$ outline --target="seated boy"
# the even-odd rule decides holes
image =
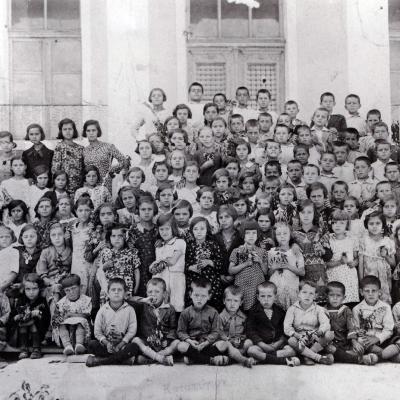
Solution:
[[[349,307],[343,304],[345,296],[345,286],[340,282],[332,281],[327,284],[328,294],[328,303],[326,308],[330,320],[331,328],[334,333],[334,338],[330,348],[334,353],[335,361],[345,363],[359,363],[367,365],[373,365],[379,360],[375,353],[364,354],[364,350],[360,344],[358,343],[356,338],[350,339],[354,333],[354,324],[352,314],[352,312]]]
[[[219,320],[218,312],[212,307],[207,304],[211,297],[211,283],[204,278],[193,279],[191,286],[190,297],[193,303],[182,312],[179,318],[177,334],[180,341],[178,345],[178,351],[184,355],[184,362],[188,364],[196,363],[199,364],[227,365],[230,359],[222,354],[226,352],[226,347],[216,343],[220,337]]]
[[[283,323],[285,314],[284,310],[275,304],[277,289],[275,284],[271,282],[265,282],[257,286],[257,295],[258,303],[250,310],[246,327],[246,334],[249,340],[254,344],[248,349],[248,354],[264,364],[279,364],[291,366],[295,366],[300,365],[300,360],[296,357],[289,357],[296,354],[293,350],[289,348],[283,349],[286,343],[283,330]]]
[[[173,355],[176,351],[179,342],[176,333],[177,322],[175,309],[165,301],[166,297],[166,284],[164,280],[160,278],[151,278],[146,285],[147,297],[134,304],[134,307],[137,313],[138,327],[138,336],[134,338],[132,342],[137,344],[142,355],[138,355],[138,364],[144,364],[151,363],[153,360],[161,364],[171,366],[174,364]]]
[[[94,333],[96,340],[90,340],[88,347],[89,353],[94,354],[87,357],[86,366],[93,367],[101,365],[120,364],[130,360],[139,353],[139,348],[137,344],[131,342],[135,335],[137,330],[136,314],[133,308],[125,302],[125,296],[127,293],[127,287],[125,281],[121,278],[111,278],[108,283],[108,295],[109,301],[102,306],[98,312],[95,320]]]
[[[375,353],[380,359],[382,356],[382,350],[386,348],[389,344],[389,340],[393,333],[394,325],[394,321],[390,305],[384,302],[379,299],[381,292],[381,283],[378,277],[367,275],[361,280],[360,285],[361,293],[364,298],[353,310],[353,314],[355,329],[354,337],[359,345],[359,352],[370,353]]]
[[[221,340],[215,344],[222,349],[227,348],[229,357],[237,362],[242,364],[247,367],[251,368],[255,363],[254,359],[245,357],[247,353],[248,348],[252,345],[251,341],[246,339],[245,330],[246,315],[240,310],[243,300],[243,293],[240,287],[233,285],[226,288],[224,292],[224,302],[225,308],[220,314],[220,322]]]
[[[329,319],[326,314],[324,309],[316,304],[314,300],[316,296],[316,284],[309,281],[304,281],[300,283],[299,301],[288,308],[284,321],[284,332],[289,338],[288,343],[295,351],[303,356],[305,365],[313,365],[315,362],[326,365],[330,365],[334,363],[334,358],[332,354],[324,355],[318,354],[322,351],[328,348],[334,337],[334,333],[330,329]]]

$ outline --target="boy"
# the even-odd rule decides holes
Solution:
[[[86,362],[86,366],[93,367],[101,365],[120,364],[127,361],[131,363],[131,359],[139,353],[139,348],[137,344],[131,342],[135,335],[137,330],[137,324],[135,311],[124,299],[127,292],[127,287],[125,281],[121,278],[111,278],[108,283],[108,295],[109,301],[100,308],[95,319],[94,334],[96,340],[90,340],[88,348],[90,353],[95,355],[89,355]]]
[[[376,180],[381,181],[386,180],[385,175],[385,167],[388,162],[392,162],[391,157],[390,159],[391,153],[391,147],[390,143],[383,139],[378,139],[375,141],[375,145],[377,160],[370,165],[373,171],[373,176]]]
[[[307,187],[314,183],[319,181],[320,171],[319,167],[317,165],[311,164],[307,164],[307,165],[303,167],[304,172],[303,173],[303,179]]]
[[[309,163],[315,164],[319,164],[319,161],[321,157],[320,153],[324,150],[322,144],[318,143],[318,139],[315,137],[317,144],[313,144],[313,137],[311,131],[309,127],[305,125],[302,125],[295,128],[295,135],[297,135],[297,140],[298,144],[302,144],[307,146],[309,150]]]
[[[313,365],[315,362],[326,365],[330,365],[334,363],[334,358],[332,354],[322,356],[318,353],[328,348],[334,337],[334,333],[330,329],[330,323],[325,311],[322,307],[317,305],[314,301],[316,294],[316,284],[309,281],[303,281],[300,285],[299,300],[288,309],[284,320],[284,332],[289,338],[288,343],[295,351],[303,356],[306,365]]]
[[[245,357],[249,348],[252,344],[251,340],[246,340],[245,331],[246,315],[239,309],[243,302],[243,291],[237,286],[233,285],[226,288],[224,292],[224,301],[225,309],[219,314],[220,320],[221,340],[216,343],[217,346],[225,346],[228,350],[229,357],[249,368],[250,368],[255,364],[255,360],[251,357]]]
[[[354,180],[354,165],[347,161],[348,156],[349,152],[349,147],[345,142],[339,141],[335,141],[332,143],[333,147],[333,153],[336,158],[336,167],[334,167],[333,172],[338,178],[340,180],[342,180],[348,183]]]
[[[385,166],[385,177],[390,183],[392,190],[393,195],[396,197],[396,203],[400,205],[400,169],[399,165],[395,162],[388,162]]]
[[[297,126],[300,125],[306,125],[305,122],[304,122],[297,118],[297,116],[299,112],[299,110],[297,102],[293,100],[290,100],[285,102],[284,107],[284,112],[289,115],[290,119],[290,128],[293,129]]]
[[[250,119],[246,122],[245,127],[245,131],[248,143],[250,144],[251,150],[250,155],[249,153],[249,158],[254,159],[259,155],[257,151],[259,149],[257,145],[258,145],[259,136],[260,136],[259,132],[259,128],[258,121],[255,119]],[[264,153],[264,149],[262,148],[261,147],[262,154]]]
[[[220,338],[219,319],[218,312],[206,303],[211,299],[211,284],[207,279],[201,278],[192,280],[190,296],[193,304],[184,310],[179,317],[177,333],[180,342],[178,345],[178,351],[184,355],[184,363],[189,364],[195,363],[200,364],[225,365],[229,364],[229,358],[223,355],[226,351],[226,346],[216,345],[217,340]]]
[[[377,140],[381,139],[385,140],[389,142],[390,140],[389,134],[389,130],[388,126],[383,121],[374,125],[373,130],[372,137],[372,141],[369,145],[367,152],[367,156],[370,158],[371,162],[375,162],[377,159],[376,149],[375,145]],[[396,162],[400,162],[400,152],[398,146],[394,145],[390,145],[390,158]]]
[[[333,94],[329,92],[324,92],[320,97],[320,106],[328,110],[328,114],[329,112],[327,127],[331,132],[338,133],[344,132],[347,128],[346,121],[343,115],[337,114],[333,114],[333,109],[336,104],[335,102],[335,98]]]
[[[214,102],[217,106],[218,110],[218,115],[224,118],[227,123],[228,121],[229,115],[229,111],[227,105],[227,99],[224,93],[216,93],[213,98],[213,104]]]
[[[365,134],[366,128],[364,119],[360,115],[359,111],[361,107],[360,97],[355,94],[348,94],[345,99],[345,109],[347,110],[346,121],[347,128],[356,128],[361,134],[363,137]]]
[[[256,96],[257,108],[258,113],[267,113],[271,115],[273,124],[275,124],[277,120],[277,115],[275,111],[269,110],[269,106],[271,101],[271,93],[266,89],[259,89]]]
[[[142,355],[138,355],[138,364],[147,364],[155,361],[163,365],[172,366],[174,362],[173,355],[176,352],[178,343],[176,332],[177,323],[175,309],[165,301],[166,295],[166,284],[164,280],[160,278],[153,278],[148,281],[146,288],[147,297],[134,304],[137,315],[139,329],[138,330],[138,336],[134,338],[132,342],[137,344]]]
[[[365,134],[367,135],[371,135],[372,133],[372,129],[374,125],[382,121],[381,118],[381,113],[379,110],[375,109],[372,109],[368,111],[366,118],[366,130]]]
[[[309,163],[309,159],[310,155],[308,146],[307,146],[303,144],[296,144],[293,151],[294,155],[294,159],[298,161],[302,164],[303,167]]]
[[[347,158],[347,161],[354,164],[355,159],[363,155],[365,155],[359,151],[359,137],[360,139],[359,132],[354,128],[349,128],[344,132],[345,136],[345,143],[348,145],[349,151]]]
[[[332,281],[327,284],[328,296],[328,303],[326,308],[330,321],[331,328],[334,333],[334,338],[330,348],[334,353],[335,361],[346,363],[359,363],[367,365],[373,365],[378,361],[378,357],[372,353],[364,355],[363,351],[355,338],[351,339],[348,338],[354,336],[354,324],[352,316],[352,312],[349,307],[343,304],[345,296],[345,286],[340,282]]]
[[[236,93],[236,99],[238,103],[237,107],[234,107],[233,112],[235,114],[241,114],[245,122],[249,120],[250,119],[257,119],[258,117],[258,112],[250,107],[249,107],[248,103],[250,99],[250,93],[248,88],[243,86],[237,88]]]
[[[261,136],[265,136],[267,140],[269,139],[273,139],[273,132],[272,128],[273,124],[272,116],[268,113],[261,112],[258,117],[258,121],[260,129],[260,134]]]
[[[197,192],[199,189],[197,182],[200,176],[199,169],[197,162],[192,160],[188,160],[184,169],[183,176],[185,179],[185,183],[183,187],[178,187],[177,189],[178,199],[184,199],[188,201],[193,205],[197,204],[196,197],[197,199]]]
[[[336,165],[336,157],[334,153],[330,152],[324,152],[321,157],[320,164],[321,169],[319,181],[324,184],[327,189],[329,194],[331,191],[331,187],[335,181],[339,180],[338,176],[333,172]]]
[[[274,131],[274,141],[280,144],[281,149],[281,153],[279,158],[282,164],[286,165],[289,161],[293,159],[293,151],[294,145],[289,142],[290,130],[288,126],[281,124],[277,124]]]
[[[365,299],[353,308],[353,315],[354,323],[357,334],[353,335],[359,345],[359,352],[368,353],[373,353],[380,357],[382,353],[382,349],[389,345],[388,340],[392,337],[394,326],[394,322],[391,310],[390,305],[384,302],[379,299],[381,292],[381,283],[378,277],[367,275],[361,280],[360,285],[361,294]]]
[[[239,114],[233,114],[229,121],[229,127],[230,133],[227,139],[227,155],[231,157],[236,157],[236,144],[239,139],[247,139],[244,130],[245,126],[243,116]]]
[[[329,113],[327,109],[321,107],[317,108],[313,115],[312,120],[313,124],[311,130],[312,135],[317,138],[318,142],[322,143],[324,150],[327,150],[332,137],[338,136],[336,131],[332,132],[326,127],[329,116]]]
[[[303,167],[299,160],[290,160],[287,166],[287,178],[286,182],[294,186],[296,191],[297,199],[299,200],[303,200],[307,199],[306,191],[305,189],[306,185],[303,179]]]
[[[371,162],[369,158],[365,156],[361,156],[356,159],[354,165],[354,172],[356,177],[355,181],[349,183],[349,195],[355,197],[358,201],[362,202],[366,202],[370,200],[374,197],[376,188],[377,181],[369,176],[371,169]]]
[[[246,330],[246,334],[249,339],[254,345],[249,348],[248,354],[252,356],[259,361],[266,364],[279,364],[291,366],[296,366],[300,365],[300,361],[297,357],[293,357],[295,354],[290,347],[282,350],[286,343],[283,330],[283,324],[285,316],[284,310],[275,304],[277,289],[275,284],[271,282],[265,282],[257,286],[257,296],[258,302],[249,312]]]
[[[189,106],[192,113],[192,119],[191,117],[192,126],[199,128],[203,123],[204,119],[203,114],[203,109],[204,105],[202,102],[202,97],[204,93],[204,89],[202,84],[198,82],[193,82],[189,87],[188,91],[189,99]]]

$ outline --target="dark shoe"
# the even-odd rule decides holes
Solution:
[[[304,361],[303,359],[305,365],[315,365],[315,362],[311,359],[307,357],[304,357]]]
[[[74,354],[74,350],[72,346],[73,345],[68,345],[64,348],[63,353],[65,356],[69,356]]]
[[[78,343],[77,345],[76,343],[75,350],[75,354],[78,355],[85,354],[86,350],[86,349],[83,345]]]
[[[42,358],[42,354],[40,349],[38,348],[34,348],[31,354],[30,359],[38,359]]]
[[[86,361],[86,366],[89,367],[95,367],[101,365],[100,360],[94,356],[93,355],[89,355]]]
[[[319,361],[320,364],[327,365],[332,365],[334,362],[334,358],[332,354],[329,354],[325,356],[321,356],[321,359]]]
[[[147,365],[154,364],[155,362],[155,361],[149,358],[142,355],[139,355],[137,358],[137,363],[140,365]]]

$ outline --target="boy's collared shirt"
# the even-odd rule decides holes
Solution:
[[[375,305],[368,305],[364,299],[363,301],[354,307],[353,312],[355,327],[359,329],[365,330],[368,336],[376,336],[382,344],[392,336],[394,325],[393,316],[391,310],[390,305],[380,300],[379,299]]]
[[[291,143],[287,143],[285,144],[281,144],[281,152],[279,156],[279,161],[286,166],[287,166],[288,162],[294,159],[294,155],[293,153],[294,149],[294,145]]]
[[[340,165],[336,165],[336,167],[334,167],[332,172],[337,176],[338,180],[342,180],[346,182],[347,183],[354,181],[355,178],[354,173],[354,164],[351,163],[347,161],[344,164]]]
[[[373,171],[373,176],[376,180],[380,181],[384,181],[388,179],[385,176],[385,167],[386,163],[382,162],[381,160],[377,159],[378,160],[371,164],[371,167]],[[394,160],[390,159],[386,162],[391,162]]]
[[[321,170],[319,181],[320,182],[325,185],[326,189],[327,188],[329,195],[331,192],[331,188],[334,182],[335,182],[340,179],[338,177],[335,173],[328,174]]]
[[[347,113],[345,117],[346,121],[347,128],[355,128],[359,132],[361,136],[365,135],[366,130],[366,126],[365,119],[361,117],[359,113],[353,114],[351,114]]]
[[[240,310],[232,316],[225,308],[219,315],[220,319],[221,327],[220,326],[221,336],[221,340],[227,340],[240,337],[243,337],[245,328],[245,322],[247,318],[245,314]]]
[[[372,178],[368,178],[362,181],[358,180],[349,183],[349,195],[356,197],[360,201],[366,201],[371,199],[375,195],[376,187],[378,181]]]

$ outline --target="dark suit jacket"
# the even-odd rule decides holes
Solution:
[[[328,129],[334,127],[332,128],[336,128],[338,132],[344,132],[347,128],[346,120],[344,116],[339,114],[332,114],[329,119],[328,122],[328,126],[327,124]]]

